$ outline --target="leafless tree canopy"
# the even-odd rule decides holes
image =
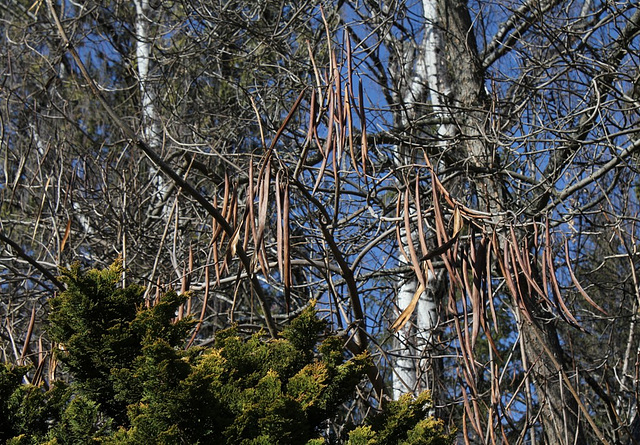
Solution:
[[[0,342],[5,362],[34,363],[33,380],[48,382],[61,377],[46,330],[47,300],[61,288],[57,270],[76,262],[99,268],[120,257],[127,269],[121,281],[145,284],[149,303],[170,286],[192,294],[176,317],[193,316],[199,321],[192,344],[209,344],[216,330],[237,322],[241,330],[275,336],[291,317],[315,299],[322,313],[343,336],[347,354],[370,350],[377,363],[362,386],[362,404],[347,411],[358,421],[367,410],[403,392],[431,391],[437,404],[436,415],[451,423],[467,443],[637,443],[640,439],[640,418],[636,410],[640,364],[640,284],[636,273],[639,201],[640,9],[631,1],[492,0],[354,1],[147,1],[68,2],[11,0],[0,5],[1,128],[0,205]]]

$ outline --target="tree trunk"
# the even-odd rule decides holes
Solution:
[[[578,420],[578,407],[576,401],[563,383],[561,376],[539,340],[539,334],[543,334],[542,340],[553,354],[558,362],[562,365],[566,374],[571,379],[572,373],[568,372],[563,350],[560,345],[557,332],[551,318],[547,318],[547,322],[542,322],[544,316],[538,315],[535,320],[541,324],[536,327],[529,321],[524,322],[522,328],[522,339],[527,360],[531,368],[537,399],[541,413],[542,434],[544,439],[542,443],[564,445],[585,443]],[[538,335],[533,331],[537,330]]]
[[[152,11],[149,4],[149,0],[135,0],[136,14],[135,24],[136,36],[136,58],[138,73],[138,77],[141,100],[142,130],[146,141],[150,148],[157,152],[162,154],[162,126],[156,108],[156,95],[153,83],[149,75],[152,55],[152,38],[150,34],[151,17]],[[167,217],[168,209],[166,202],[169,188],[162,174],[154,165],[150,163],[149,174],[149,180],[154,190],[154,207],[151,213],[156,216],[162,215]]]
[[[408,392],[416,395],[426,390],[431,391],[432,398],[437,406],[437,382],[440,378],[441,366],[435,350],[435,331],[441,318],[440,310],[446,276],[442,271],[434,273],[428,271],[426,279],[426,290],[420,294],[412,324],[408,323],[397,332],[396,343],[397,356],[395,360],[392,386],[394,400]],[[425,0],[423,4],[423,14],[425,25],[422,47],[418,48],[415,63],[406,53],[403,63],[405,70],[412,73],[411,77],[404,82],[406,86],[401,98],[403,106],[396,114],[395,120],[403,128],[408,128],[410,124],[417,116],[416,104],[424,101],[428,98],[435,111],[445,118],[447,111],[439,106],[442,104],[442,96],[449,89],[443,72],[440,54],[440,28],[436,25],[435,8],[433,2]],[[410,304],[418,287],[418,279],[413,271],[400,276],[396,302],[400,314]],[[401,248],[407,252],[407,245],[414,242],[419,235],[414,227],[409,235],[401,228]],[[400,148],[401,155],[397,158],[397,168],[415,163],[415,154],[410,150],[404,153]],[[444,124],[438,127],[438,133],[444,140],[451,131],[450,125]],[[401,265],[409,265],[405,257],[401,252],[399,256]],[[412,70],[405,69],[409,63],[413,63]],[[410,206],[410,210],[413,214],[416,209]],[[416,215],[417,220],[423,215]]]
[[[483,72],[476,45],[471,18],[465,1],[436,0],[438,21],[443,30],[443,54],[447,68],[446,76],[452,88],[447,98],[451,116],[455,121],[464,150],[455,147],[456,152],[463,152],[464,156],[459,162],[473,166],[479,171],[488,171],[500,165],[489,142],[483,134],[487,128],[489,103],[485,90]],[[551,444],[581,443],[577,406],[571,395],[563,386],[559,375],[544,350],[551,350],[566,372],[568,371],[556,329],[552,322],[553,315],[532,301],[534,321],[541,335],[533,336],[531,330],[536,328],[530,324],[524,323],[523,332],[527,357],[532,366],[532,376],[543,415],[541,419],[546,443]],[[479,210],[490,212],[494,219],[505,210],[506,194],[495,177],[476,178],[472,172],[468,178],[471,197],[475,198]]]

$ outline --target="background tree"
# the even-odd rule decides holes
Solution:
[[[203,286],[206,265],[212,264],[210,278],[228,278],[209,300],[212,318],[202,330],[228,325],[226,313],[233,303],[235,318],[250,324],[258,316],[244,286],[233,300],[236,269],[234,262],[224,260],[229,235],[222,233],[216,241],[210,217],[136,150],[133,140],[123,137],[105,111],[90,108],[95,98],[81,87],[80,72],[71,55],[60,48],[61,41],[45,3],[15,2],[2,8],[6,73],[2,96],[8,100],[4,116],[3,165],[3,245],[10,253],[2,266],[14,272],[7,279],[5,291],[19,300],[7,303],[7,314],[17,309],[16,336],[25,333],[33,301],[37,301],[37,319],[44,315],[41,304],[50,293],[56,267],[78,261],[105,265],[119,255],[125,263],[128,279],[142,278],[149,283],[176,287],[193,282]],[[260,147],[260,125],[264,135],[276,127],[308,80],[308,45],[317,55],[325,30],[308,17],[315,4],[296,5],[264,3],[225,5],[177,3],[170,7],[144,2],[105,2],[63,6],[61,21],[68,28],[72,46],[82,54],[86,69],[106,100],[148,145],[211,200],[222,202],[225,218],[232,222],[242,217],[247,180],[247,167],[253,151]],[[274,311],[281,313],[284,303],[274,299]],[[274,241],[269,224],[265,236],[270,244]],[[147,296],[153,297],[155,290],[149,285]],[[38,278],[45,272],[47,283]]]
[[[434,304],[431,318],[420,314],[421,301],[435,294],[416,292],[397,305],[409,308],[398,321],[406,321],[413,312],[418,336],[408,350],[423,351],[437,370],[436,344],[420,349],[420,331],[440,332],[431,322],[436,319],[445,343],[458,348],[459,359],[454,382],[444,373],[433,373],[430,387],[442,386],[450,399],[463,401],[477,435],[492,440],[523,432],[521,439],[554,443],[607,440],[578,395],[580,388],[595,396],[587,400],[610,399],[605,386],[591,379],[591,368],[582,375],[577,352],[569,343],[576,325],[595,321],[598,305],[588,296],[570,271],[595,246],[591,243],[609,231],[602,225],[585,225],[584,212],[596,210],[623,219],[632,206],[628,186],[632,184],[636,129],[629,119],[628,93],[638,67],[632,51],[638,31],[637,10],[630,5],[612,9],[605,3],[528,2],[524,4],[426,1],[421,5],[364,3],[369,9],[353,7],[361,23],[347,22],[359,47],[363,47],[362,61],[376,77],[391,110],[396,130],[390,134],[401,143],[390,147],[389,158],[395,159],[398,148],[406,161],[394,165],[417,173],[406,175],[401,189],[397,215],[403,221],[422,198],[426,201],[404,230],[413,234],[416,254],[405,256],[427,289],[437,267],[417,261],[429,251],[428,242],[437,234],[437,245],[449,247],[442,266],[448,275],[449,292],[435,296],[447,313],[443,315]],[[499,310],[509,310],[517,322],[516,342],[500,329]],[[404,357],[395,361],[412,376],[408,388],[418,388],[420,357],[414,357],[412,367]],[[508,369],[527,372],[515,387],[505,386],[503,378]],[[480,356],[477,343],[481,330],[490,335],[488,356]],[[617,421],[607,437],[628,438],[629,431]],[[482,427],[494,414],[503,421],[500,433]],[[513,407],[520,394],[527,408],[521,417]],[[423,107],[408,128],[406,122],[418,105]],[[426,176],[427,191],[423,191],[418,178]],[[497,339],[512,346],[501,352]],[[583,62],[585,51],[599,55]],[[569,294],[587,299],[563,301]],[[587,28],[591,31],[578,39],[573,37]],[[415,147],[414,155],[406,156],[406,147]],[[576,241],[590,249],[571,248]],[[613,409],[599,411],[611,419]],[[451,350],[442,349],[445,361]],[[614,204],[618,195],[625,205]],[[569,287],[581,291],[566,294]],[[604,65],[610,75],[601,75]],[[426,155],[426,163],[415,160]]]

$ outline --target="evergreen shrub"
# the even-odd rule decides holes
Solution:
[[[83,271],[76,265],[62,272],[66,290],[50,301],[49,334],[57,349],[57,357],[63,365],[68,382],[57,381],[48,389],[22,383],[28,368],[0,364],[0,442],[16,445],[37,444],[318,444],[326,443],[320,432],[323,424],[334,417],[364,377],[371,358],[365,353],[346,359],[341,338],[326,335],[327,323],[317,317],[314,307],[307,308],[274,340],[259,334],[243,338],[235,327],[217,332],[213,346],[184,348],[194,323],[190,318],[176,320],[176,310],[187,298],[172,291],[165,293],[157,304],[147,308],[143,299],[144,289],[138,285],[121,286],[122,265],[116,263],[107,269]],[[342,442],[350,444],[452,444],[453,436],[447,433],[442,423],[426,416],[430,405],[428,393],[414,400],[410,396],[389,404],[365,425],[352,428]]]

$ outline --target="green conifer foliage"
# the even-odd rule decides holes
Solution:
[[[454,442],[454,434],[447,434],[443,422],[427,415],[432,406],[429,393],[425,392],[415,399],[409,393],[396,401],[390,402],[385,411],[379,414],[369,421],[367,425],[359,427],[349,433],[348,445],[382,445],[387,444],[410,445],[448,445]]]
[[[121,265],[116,263],[108,269],[83,272],[78,266],[65,271],[63,277],[68,289],[51,301],[50,328],[52,339],[60,345],[59,357],[68,372],[69,384],[57,383],[49,390],[20,383],[27,369],[1,365],[0,370],[0,413],[6,422],[0,422],[0,441],[13,444],[71,444],[92,442],[110,444],[321,444],[320,426],[327,420],[334,417],[341,404],[348,401],[370,365],[370,356],[365,353],[346,360],[341,339],[327,334],[327,322],[318,318],[313,305],[303,312],[276,339],[268,340],[261,333],[244,338],[235,327],[218,332],[213,347],[183,349],[194,322],[188,319],[175,321],[176,310],[187,298],[170,291],[150,308],[142,301],[143,289],[138,286],[121,287]],[[390,404],[389,408],[367,426],[352,431],[347,443],[372,443],[443,444],[452,443],[441,424],[426,416],[429,402],[427,395],[417,400],[408,399]]]
[[[52,339],[59,344],[60,350],[58,356],[73,377],[74,383],[83,394],[100,404],[105,413],[120,423],[125,421],[126,402],[116,399],[111,370],[129,367],[140,351],[140,335],[132,335],[131,323],[135,319],[137,307],[142,304],[143,287],[129,286],[124,289],[118,285],[121,268],[117,262],[109,268],[101,271],[93,270],[83,273],[77,265],[68,270],[64,270],[62,279],[68,289],[51,300],[50,331]]]
[[[14,408],[10,404],[10,398],[15,391],[20,387],[22,379],[28,369],[21,367],[14,367],[4,364],[0,364],[0,420],[6,419],[5,422],[0,421],[0,443],[4,443],[16,434],[15,429],[11,427],[16,423],[14,417]]]

